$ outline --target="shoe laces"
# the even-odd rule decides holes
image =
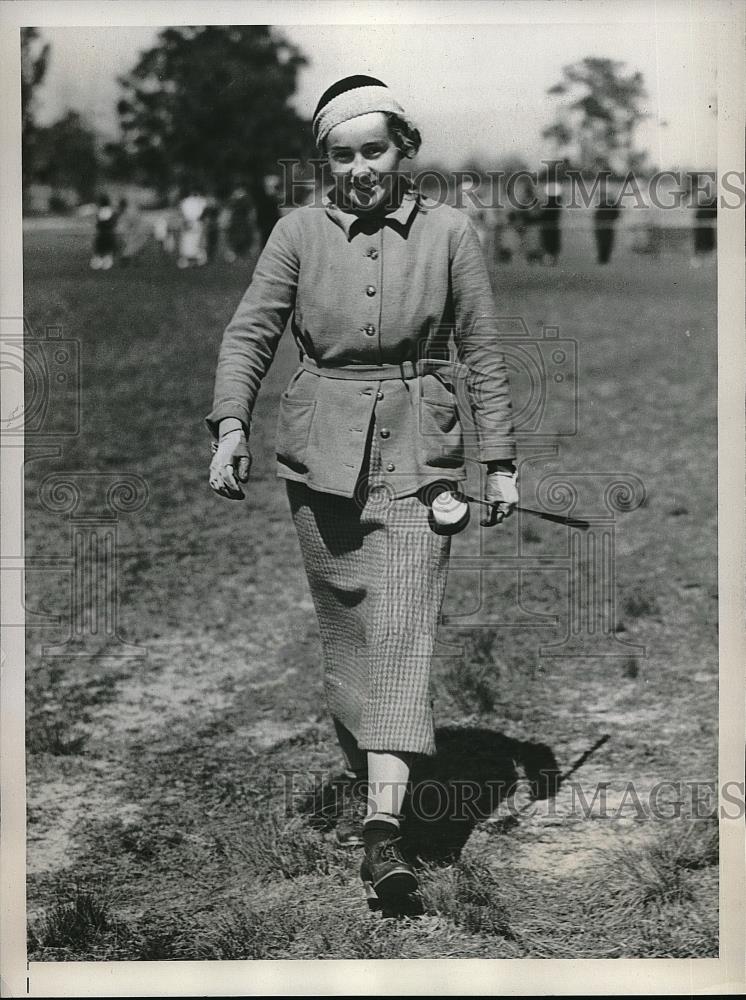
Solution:
[[[383,842],[380,847],[380,854],[382,858],[393,861],[400,862],[404,860],[401,854],[399,846],[401,842],[401,837],[396,837]]]

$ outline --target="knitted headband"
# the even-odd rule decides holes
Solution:
[[[329,133],[335,126],[358,116],[373,112],[386,112],[396,114],[409,124],[413,124],[402,107],[391,95],[387,86],[380,80],[364,75],[354,75],[340,80],[325,91],[319,101],[313,116],[313,131],[317,145],[321,147]]]

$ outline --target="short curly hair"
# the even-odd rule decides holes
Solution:
[[[421,147],[422,139],[420,131],[413,125],[395,113],[389,112],[382,112],[386,117],[390,136],[395,145],[401,152],[404,158],[414,158]],[[327,155],[326,144],[326,139],[319,146],[320,151],[323,155]]]
[[[413,158],[418,152],[422,143],[421,134],[417,128],[394,113],[386,112],[389,130],[392,139],[405,158]]]

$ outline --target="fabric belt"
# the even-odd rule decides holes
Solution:
[[[446,360],[423,358],[416,361],[405,361],[398,364],[332,366],[322,366],[308,356],[303,356],[300,361],[303,368],[320,377],[368,381],[391,380],[396,379],[409,380],[425,374],[436,374],[448,381],[463,377],[468,369],[460,363]]]

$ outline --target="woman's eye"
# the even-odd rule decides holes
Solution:
[[[350,162],[352,158],[351,153],[342,151],[336,151],[332,153],[332,159],[337,162],[343,163]]]

